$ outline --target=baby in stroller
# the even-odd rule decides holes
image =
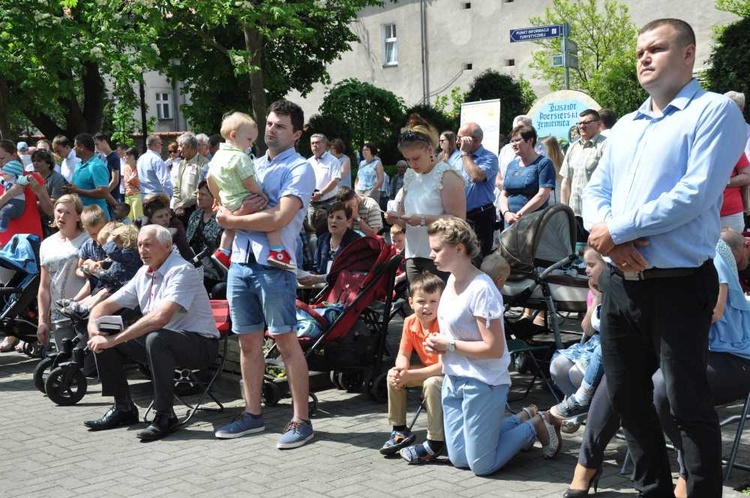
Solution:
[[[87,316],[89,311],[97,304],[106,298],[132,278],[142,265],[137,249],[138,230],[135,226],[114,222],[108,222],[96,234],[96,243],[100,248],[105,258],[98,260],[87,259],[80,261],[80,267],[83,273],[91,277],[89,282],[73,300],[60,300],[56,304],[63,314],[81,317]]]

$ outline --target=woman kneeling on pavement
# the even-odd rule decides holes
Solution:
[[[438,310],[438,320],[441,333],[429,336],[425,342],[427,352],[440,354],[445,376],[442,391],[446,445],[449,459],[455,467],[471,469],[476,475],[489,475],[500,469],[519,451],[532,445],[536,436],[542,444],[544,457],[551,458],[559,452],[561,441],[559,427],[554,425],[549,414],[538,414],[535,407],[527,407],[522,413],[501,419],[498,415],[504,413],[511,380],[508,371],[510,358],[505,341],[502,321],[504,309],[501,295],[490,278],[472,265],[472,259],[479,254],[479,244],[476,235],[465,221],[457,218],[443,218],[435,221],[429,227],[429,241],[431,256],[438,270],[450,273]]]

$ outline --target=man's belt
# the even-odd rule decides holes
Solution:
[[[494,211],[495,207],[493,203],[489,203],[482,206],[473,209],[469,211],[468,211],[466,215],[469,216],[480,214],[484,212],[492,209]]]
[[[629,281],[639,281],[656,279],[673,278],[683,277],[693,275],[704,266],[712,263],[711,260],[708,260],[699,267],[679,268],[671,268],[667,269],[657,268],[648,269],[640,272],[624,272],[619,268],[613,265],[609,265],[612,271],[613,272],[618,275]]]

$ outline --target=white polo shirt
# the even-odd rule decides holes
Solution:
[[[316,181],[315,189],[322,191],[333,179],[341,179],[341,163],[334,155],[327,151],[318,159],[314,155],[308,159],[308,163],[312,166],[315,173]],[[330,200],[336,196],[338,189],[338,185],[321,197],[320,201]]]

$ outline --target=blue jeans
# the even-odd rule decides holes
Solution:
[[[262,332],[266,326],[270,334],[275,335],[296,331],[296,273],[254,263],[247,264],[231,263],[227,279],[227,299],[229,303],[233,334],[242,334]]]
[[[601,346],[599,345],[594,350],[592,355],[589,360],[589,363],[584,374],[582,385],[585,389],[593,394],[593,393],[604,375],[604,366],[602,362],[602,357]]]
[[[509,385],[491,386],[472,378],[461,377],[446,375],[443,383],[442,392],[446,446],[449,458],[456,468],[469,468],[477,475],[489,475],[502,467],[515,455],[535,439],[535,430],[530,421],[521,423],[516,415],[500,418],[505,411]]]

